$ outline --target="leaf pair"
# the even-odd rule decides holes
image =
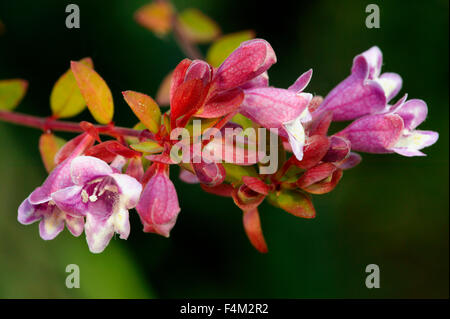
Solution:
[[[78,62],[72,61],[71,68],[60,77],[55,84],[51,93],[50,100],[51,109],[54,117],[59,118],[66,118],[74,116],[83,111],[86,105],[96,121],[102,124],[107,124],[112,121],[114,110],[112,95],[110,89],[102,78],[93,68],[93,61],[89,58],[84,58]]]

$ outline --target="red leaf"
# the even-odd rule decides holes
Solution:
[[[85,155],[90,156],[92,156],[100,159],[108,163],[112,162],[115,158],[117,155],[113,153],[107,149],[105,143],[109,143],[108,142],[104,142],[104,143],[99,144],[92,147],[86,151]]]
[[[171,121],[172,129],[175,128],[176,120],[180,117],[184,115],[185,116],[190,113],[194,113],[199,108],[203,93],[203,82],[199,79],[193,79],[183,83],[178,87],[174,93],[171,104]]]
[[[255,207],[255,209],[244,212],[243,217],[243,223],[245,231],[251,243],[259,252],[263,253],[267,253],[268,251],[267,245],[264,238],[261,226],[259,214],[258,210]]]
[[[236,88],[222,93],[216,94],[206,102],[206,104],[197,112],[196,116],[202,118],[215,118],[223,116],[232,112],[236,110],[241,104],[244,98],[244,92],[240,88]]]
[[[304,173],[298,180],[297,182],[297,186],[303,189],[313,184],[323,180],[328,177],[336,170],[336,166],[334,164],[330,163],[323,163],[311,168]]]
[[[307,143],[304,148],[304,155],[302,161],[298,161],[295,157],[292,157],[292,161],[293,161],[295,165],[303,169],[308,169],[314,166],[322,159],[329,149],[330,143],[329,139],[323,135],[315,135],[307,138]]]
[[[59,164],[69,157],[79,144],[83,141],[84,137],[88,135],[87,133],[84,133],[67,142],[58,152],[55,156],[55,164]],[[89,143],[83,147],[83,148],[87,149],[93,145],[95,141],[94,139],[90,139]]]
[[[327,133],[333,117],[333,115],[332,111],[328,111],[321,114],[316,118],[313,118],[313,119],[309,127],[309,134],[310,136],[317,135],[326,135]]]
[[[236,205],[244,211],[255,209],[264,201],[265,195],[256,192],[243,183],[240,187],[234,189],[232,193],[232,198]]]
[[[351,145],[349,141],[345,138],[337,136],[332,136],[328,139],[330,139],[330,147],[326,154],[322,159],[325,162],[339,162],[345,159],[349,154],[351,149]]]
[[[314,194],[318,195],[327,193],[333,190],[337,185],[341,178],[344,172],[340,169],[336,169],[338,170],[335,170],[330,180],[328,181],[324,181],[316,183],[305,188],[303,189],[306,191],[312,194]]]
[[[222,184],[215,186],[211,187],[204,184],[200,184],[201,188],[205,191],[212,194],[224,197],[230,197],[232,196],[233,188],[230,184],[222,183]]]
[[[188,68],[192,62],[190,59],[183,59],[177,66],[173,72],[172,77],[170,89],[170,102],[172,101],[174,93],[178,88],[184,81],[186,72]]]
[[[104,143],[106,143],[106,149],[111,152],[117,155],[120,155],[126,158],[130,158],[139,157],[141,156],[141,153],[133,150],[120,143],[116,141],[109,141]]]
[[[245,185],[246,185],[252,190],[260,194],[267,195],[270,189],[270,186],[266,184],[258,178],[255,177],[245,176],[242,179]]]

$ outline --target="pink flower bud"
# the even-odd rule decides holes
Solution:
[[[160,163],[154,163],[155,167],[154,175],[149,180],[143,191],[139,202],[136,208],[144,227],[144,232],[151,232],[159,234],[168,238],[171,230],[175,224],[178,215],[180,211],[176,190],[168,175],[168,166]]]

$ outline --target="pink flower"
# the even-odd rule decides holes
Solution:
[[[176,222],[177,217],[180,211],[177,194],[174,186],[168,175],[168,165],[160,163],[154,163],[150,169],[154,172],[149,180],[142,193],[141,198],[136,208],[138,212],[143,225],[144,225],[144,232],[153,232],[164,236],[169,237],[171,229],[172,229]]]
[[[54,193],[73,185],[70,175],[70,168],[72,161],[93,143],[93,139],[90,135],[83,134],[66,144],[67,146],[62,148],[62,152],[70,148],[71,150],[66,159],[61,162],[50,174],[42,185],[34,190],[29,197],[24,200],[18,209],[18,221],[25,225],[41,220],[39,227],[40,237],[45,240],[50,240],[55,238],[64,228],[64,223],[73,236],[79,236],[83,232],[84,222],[83,214],[75,213],[70,213],[55,205],[52,196]]]
[[[312,99],[312,95],[308,93],[303,93],[303,89],[308,85],[312,75],[311,69],[300,76],[294,84],[288,90],[270,87],[257,87],[244,90],[245,97],[240,108],[240,113],[262,126],[269,129],[274,128],[279,129],[278,134],[284,137],[288,137],[291,148],[298,160],[301,160],[303,156],[303,149],[305,142],[305,133],[303,124],[311,119],[307,106]]]
[[[103,251],[115,233],[119,234],[121,239],[127,239],[130,232],[129,215],[128,210],[133,208],[137,205],[142,189],[141,184],[134,178],[128,175],[116,173],[107,163],[97,158],[89,156],[79,156],[71,162],[69,175],[73,185],[54,192],[51,196],[53,202],[63,211],[76,216],[86,216],[85,232],[90,251],[94,253],[99,253]]]
[[[397,73],[384,73],[380,75],[382,62],[382,54],[379,48],[375,46],[370,49],[355,57],[352,65],[351,75],[332,90],[326,97],[317,110],[317,114],[327,111],[333,111],[333,120],[338,121],[351,120],[365,115],[377,113],[383,111],[387,102],[393,98],[399,91],[402,85],[402,79]]]
[[[353,150],[371,153],[391,153],[395,152],[401,155],[408,156],[425,156],[420,150],[435,143],[438,138],[438,132],[415,130],[415,128],[425,120],[427,113],[427,106],[424,101],[415,99],[406,102],[404,97],[388,111],[384,113],[366,116],[356,120],[343,130],[335,135],[347,138],[351,142],[351,146]]]

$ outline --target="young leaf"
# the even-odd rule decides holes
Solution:
[[[135,144],[131,144],[130,147],[135,150],[143,153],[147,153],[152,154],[162,152],[164,148],[156,142],[152,141],[146,141],[139,143]]]
[[[87,104],[89,110],[98,123],[105,124],[110,123],[113,117],[114,108],[111,91],[103,79],[96,71],[80,62],[71,61],[71,69],[73,72],[79,88]]]
[[[251,39],[255,37],[255,31],[249,30],[239,32],[225,35],[221,37],[211,45],[207,53],[206,59],[208,63],[215,67],[219,67],[222,62],[243,42]]]
[[[160,125],[161,117],[161,113],[159,107],[155,101],[150,97],[144,94],[132,91],[124,91],[122,93],[125,100],[139,120],[153,133],[157,133],[159,129]]]
[[[169,3],[165,2],[155,2],[144,6],[137,10],[134,16],[137,23],[158,35],[158,36],[162,36],[166,34],[171,30],[172,26],[172,19],[173,11],[172,7]]]
[[[66,141],[62,139],[57,137],[51,133],[45,133],[40,136],[39,142],[39,149],[43,163],[47,171],[47,172],[51,172],[56,165],[55,161],[55,157],[60,148],[64,145]]]
[[[223,163],[223,165],[226,171],[226,177],[225,181],[238,184],[242,183],[242,178],[245,176],[256,177],[258,176],[257,172],[253,166],[243,166],[227,163]]]
[[[0,80],[0,110],[13,110],[17,106],[24,96],[28,87],[28,83],[26,80],[18,79],[10,79],[6,80]]]
[[[71,69],[69,69],[59,78],[53,87],[50,97],[50,104],[53,115],[58,118],[66,118],[74,116],[78,114],[84,110],[86,103],[79,89],[73,73]],[[93,68],[93,63],[92,59],[88,57],[78,61],[91,68]]]
[[[251,243],[259,252],[263,253],[267,253],[268,251],[267,245],[264,238],[262,231],[259,214],[258,210],[256,208],[251,210],[244,212],[243,217],[243,223],[245,231]]]
[[[310,197],[310,196],[303,192],[294,190],[287,189],[283,189],[278,192],[273,192],[269,194],[268,199],[271,204],[277,207],[281,208],[287,212],[292,214],[295,216],[303,218],[314,218],[316,213]]]
[[[192,42],[199,43],[205,43],[209,42],[213,40],[220,35],[221,31],[217,23],[197,9],[191,8],[192,9],[187,9],[180,13],[178,17],[178,21],[184,36]]]

